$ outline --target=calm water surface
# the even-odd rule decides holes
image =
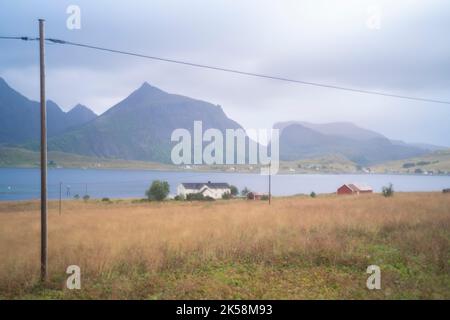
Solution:
[[[93,198],[142,198],[151,181],[157,179],[169,181],[172,194],[175,194],[177,185],[182,182],[225,182],[235,185],[241,190],[245,186],[254,191],[265,193],[268,189],[268,177],[257,174],[172,172],[141,170],[49,169],[48,176],[49,199],[58,199],[61,182],[63,199],[73,198],[76,194],[81,196],[88,194]],[[335,192],[340,185],[353,182],[367,184],[373,187],[375,192],[379,192],[383,186],[392,183],[396,191],[440,191],[445,188],[450,188],[450,176],[390,175],[353,175],[343,174],[339,175],[323,174],[301,174],[297,175],[277,175],[272,177],[272,191],[274,195],[289,195],[314,192],[319,193],[328,193]],[[40,173],[38,168],[0,168],[0,200],[14,200],[35,199],[39,198]]]

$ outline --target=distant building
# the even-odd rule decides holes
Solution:
[[[186,197],[189,194],[198,193],[202,193],[206,197],[208,196],[215,199],[221,199],[224,193],[231,193],[231,189],[229,183],[213,183],[209,181],[206,183],[181,183],[177,188],[177,195]]]
[[[337,194],[339,195],[354,194],[358,194],[373,193],[373,189],[371,187],[363,185],[357,184],[351,183],[353,184],[345,184],[338,188],[337,190]]]

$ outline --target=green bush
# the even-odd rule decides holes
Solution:
[[[161,201],[165,199],[168,195],[170,191],[170,187],[168,182],[166,181],[154,180],[156,181],[153,181],[149,189],[145,193],[148,199],[152,201]]]
[[[239,193],[239,191],[237,187],[233,185],[230,186],[231,195],[233,196],[237,196]]]
[[[174,200],[178,201],[182,201],[185,200],[185,196],[182,194],[180,195],[176,195],[174,198]]]
[[[74,198],[76,200],[80,199],[80,197],[77,193],[76,195],[75,193]]]
[[[228,200],[232,198],[232,194],[228,192],[226,192],[222,195],[222,199],[227,200]]]
[[[267,195],[262,195],[261,198],[261,200],[268,201],[269,200],[269,196]]]
[[[245,197],[251,192],[247,187],[243,187],[245,188],[241,190],[241,195]]]
[[[394,195],[394,191],[392,183],[390,183],[389,186],[384,186],[382,189],[382,195],[385,197],[392,197]]]
[[[313,190],[310,194],[311,199],[312,198],[315,198],[316,196],[316,194]]]
[[[110,199],[108,197],[104,197],[104,199],[103,197],[101,201],[104,202],[110,202]]]
[[[83,200],[86,201],[88,201],[90,198],[90,196],[86,194],[86,195],[83,196]]]
[[[191,201],[215,201],[215,199],[209,196],[206,196],[206,197],[201,193],[191,193],[186,195],[186,200]]]
[[[186,195],[186,200],[191,201],[196,201],[194,200],[200,201],[204,200],[205,197],[204,196],[202,193],[190,193]]]

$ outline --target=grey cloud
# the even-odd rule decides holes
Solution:
[[[0,33],[10,35],[21,34],[36,35],[37,17],[47,18],[47,36],[170,58],[326,83],[450,100],[450,43],[447,39],[450,28],[450,2],[437,0],[431,1],[404,0],[392,1],[350,0],[345,3],[327,0],[292,0],[200,1],[129,1],[121,4],[108,1],[77,1],[82,11],[82,29],[76,32],[65,29],[65,8],[74,1],[39,1],[31,6],[29,1],[5,0],[0,15]],[[397,138],[450,145],[447,120],[450,116],[450,108],[387,98],[365,96],[232,75],[93,51],[87,49],[47,45],[47,60],[49,97],[67,108],[80,102],[100,113],[124,97],[143,82],[147,81],[168,91],[183,94],[222,105],[226,113],[248,127],[270,126],[274,122],[292,118],[311,121],[352,121]],[[37,46],[31,43],[14,43],[1,41],[0,46],[0,73],[19,90],[36,99],[38,91]],[[366,7],[378,3],[383,9],[382,27],[378,32],[365,28]],[[409,123],[417,123],[415,132],[405,129]]]

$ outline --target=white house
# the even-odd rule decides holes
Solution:
[[[230,185],[227,183],[212,183],[209,181],[206,183],[181,183],[177,188],[177,195],[186,197],[188,194],[197,193],[202,193],[205,197],[208,196],[215,199],[221,199],[224,193],[231,193]]]

